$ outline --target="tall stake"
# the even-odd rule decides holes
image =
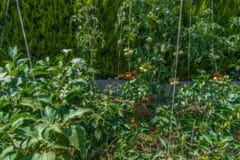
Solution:
[[[176,51],[176,57],[174,65],[174,81],[173,85],[172,100],[171,113],[170,120],[169,131],[168,146],[167,153],[169,156],[171,143],[172,129],[172,122],[174,110],[175,97],[176,87],[176,82],[175,84],[177,77],[178,60],[178,59],[180,44],[181,27],[182,16],[183,0],[181,0],[180,3],[180,13],[179,17],[178,32],[177,38]]]
[[[26,49],[29,62],[30,69],[32,69],[32,63],[30,54],[27,40],[26,35],[24,28],[24,26],[21,14],[21,10],[20,9],[18,0],[16,0],[16,3],[18,12],[19,18],[21,25],[23,35]]]

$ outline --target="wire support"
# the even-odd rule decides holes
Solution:
[[[212,35],[211,50],[212,54],[214,55],[215,50],[214,45],[214,2],[215,1],[211,0],[211,7],[212,13],[212,17],[211,22],[212,20],[212,27],[211,25],[212,29],[211,27],[212,31]],[[215,71],[219,70],[218,69],[216,62],[216,59],[214,59],[213,61],[212,59]]]
[[[128,23],[129,27],[128,25],[129,32],[128,39],[128,48],[130,48],[130,40],[131,30],[131,26],[132,16],[131,18],[132,10],[132,3],[130,0],[129,5],[129,25]],[[128,71],[130,72],[131,71],[131,67],[130,58],[128,61]]]
[[[30,69],[32,69],[32,63],[29,49],[27,40],[25,31],[23,22],[21,14],[21,12],[18,0],[16,0],[17,9],[19,17],[19,18],[21,25],[23,35],[26,49],[29,62]]]
[[[117,99],[119,96],[119,82],[120,68],[121,53],[120,48],[121,50],[122,38],[122,33],[123,29],[122,16],[123,11],[121,8],[121,13],[119,14],[120,18],[119,16],[120,31],[119,36],[120,37],[118,43],[117,42],[118,52],[118,56],[117,71],[117,78],[118,76],[117,81]]]
[[[190,0],[189,15],[189,33],[188,37],[189,35],[188,40],[188,65],[187,63],[188,69],[188,86],[190,82],[190,60],[191,56],[190,58],[191,54],[191,37],[192,23],[192,0]]]
[[[181,29],[182,13],[183,4],[183,0],[181,0],[180,3],[180,12],[179,16],[178,33],[177,37],[176,52],[176,57],[174,65],[174,81],[173,86],[172,99],[171,112],[170,119],[169,132],[168,145],[167,152],[168,156],[170,152],[171,141],[172,131],[172,127],[173,123],[172,122],[174,110],[175,97],[176,87],[176,82],[175,84],[177,77],[178,61],[179,54],[180,42]]]

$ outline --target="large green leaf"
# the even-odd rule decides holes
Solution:
[[[52,108],[47,106],[46,108],[45,106],[44,114],[45,112],[43,119],[45,119],[49,121],[53,121],[56,115],[56,111]]]
[[[40,160],[55,160],[56,158],[56,156],[54,152],[44,152],[42,156],[42,159]]]
[[[21,125],[22,125],[25,120],[32,120],[32,121],[36,120],[36,117],[32,115],[30,115],[26,113],[20,113],[22,114],[18,114],[14,115],[10,121],[11,125],[13,129],[17,128]]]
[[[28,98],[24,98],[20,101],[19,105],[22,106],[28,107],[34,110],[36,110],[41,109],[41,105],[40,104],[35,102],[33,99]]]
[[[37,97],[36,99],[41,102],[43,102],[47,104],[52,104],[52,97],[46,96],[39,96],[41,97]]]
[[[71,126],[71,134],[69,135],[70,145],[76,147],[77,150],[78,148],[79,152],[80,150],[83,155],[85,155],[86,151],[86,140],[87,142],[86,136],[86,132],[84,128],[82,126],[78,125],[75,125]]]
[[[34,137],[32,138],[24,138],[26,139],[22,142],[21,147],[23,149],[27,149],[32,147],[38,144],[39,144],[39,142],[38,138]]]
[[[0,157],[1,160],[11,160],[15,159],[15,158],[17,155],[16,151],[13,146],[10,146],[6,148],[1,152]]]
[[[14,62],[18,57],[20,54],[19,55],[17,46],[13,46],[15,47],[9,47],[8,54],[11,58]]]
[[[34,154],[31,160],[41,160],[42,159],[42,155],[39,153],[34,153]]]
[[[88,112],[92,112],[93,110],[92,109],[84,108],[80,108],[77,110],[71,110],[70,113],[65,115],[63,121],[65,123],[70,120],[79,117],[77,118],[81,118],[84,114]]]

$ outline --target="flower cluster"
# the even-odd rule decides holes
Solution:
[[[146,63],[145,63],[141,64],[141,66],[139,68],[140,72],[147,72],[147,71],[149,67],[150,66]]]
[[[124,48],[124,56],[127,58],[129,58],[133,55],[134,51],[132,49],[128,48]]]
[[[175,77],[169,79],[170,85],[175,85],[179,84],[179,78],[178,77],[174,78]]]

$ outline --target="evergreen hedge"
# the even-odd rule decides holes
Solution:
[[[75,32],[77,29],[77,24],[71,24],[70,17],[76,13],[78,7],[77,3],[82,2],[88,4],[93,3],[98,9],[96,16],[100,19],[101,28],[105,41],[105,45],[103,49],[99,44],[99,49],[95,56],[94,67],[98,70],[101,77],[109,77],[116,76],[118,57],[118,53],[117,43],[119,34],[114,25],[117,19],[117,12],[123,1],[121,0],[66,0],[35,0],[31,1],[23,0],[19,0],[24,24],[31,55],[34,61],[35,60],[48,56],[53,57],[60,53],[65,48],[71,48],[75,50],[71,56],[80,56],[89,59],[89,55],[80,52],[77,47],[77,43],[75,39]],[[17,45],[20,51],[25,53],[26,51],[23,37],[18,17],[16,5],[14,0],[10,0],[10,6],[7,18],[6,30],[3,43],[3,48],[0,53],[0,60],[6,59],[6,52],[9,46]],[[240,15],[239,8],[240,0],[230,1],[221,0],[217,2],[214,1],[214,20],[221,25],[225,27],[229,25],[229,18]],[[210,7],[210,0],[201,0],[197,1],[193,0],[194,5],[193,8],[193,14],[198,16],[202,14],[203,10]],[[229,60],[225,58],[220,62],[224,67],[232,63],[239,58],[239,54],[235,53],[230,55],[226,52],[226,56],[231,56]],[[188,18],[189,0],[184,6],[183,25],[188,26],[189,23]],[[125,58],[121,55],[120,62],[120,74],[128,71]],[[6,7],[7,0],[2,0],[0,3],[0,20],[3,20]],[[235,31],[226,29],[227,30],[223,33],[225,36],[238,33],[232,33]],[[180,65],[185,66],[186,60],[182,60]],[[0,29],[2,30],[3,25],[1,22]]]
[[[74,13],[75,0],[45,0],[35,1],[19,0],[22,16],[31,55],[35,60],[46,56],[54,56],[59,53],[62,49],[67,48],[74,48],[75,45],[73,29],[70,25],[70,18]],[[18,14],[17,11],[16,2],[11,0],[10,1],[9,9],[7,17],[6,29],[3,44],[3,49],[1,52],[1,59],[5,59],[6,51],[9,46],[17,45],[21,52],[26,52]],[[4,19],[5,13],[7,0],[2,0],[0,3],[0,19]],[[1,24],[0,28],[2,31],[3,24]]]

